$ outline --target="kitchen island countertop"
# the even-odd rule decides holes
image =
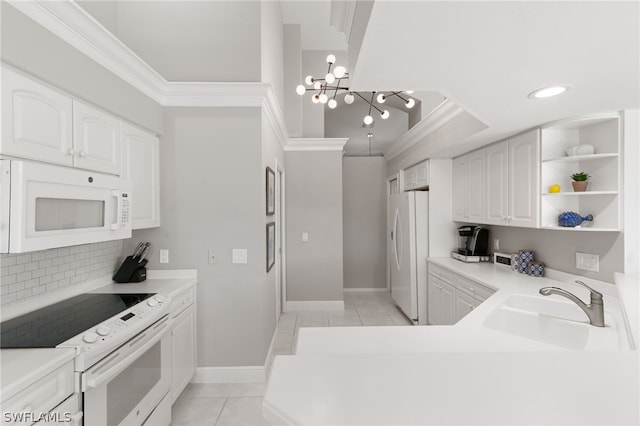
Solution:
[[[640,420],[639,360],[637,351],[629,350],[627,343],[616,350],[575,351],[482,327],[487,315],[508,297],[516,293],[534,295],[541,286],[558,285],[585,297],[569,277],[533,278],[491,265],[466,264],[448,259],[435,259],[434,263],[499,290],[454,326],[300,328],[295,355],[275,357],[263,405],[264,415],[276,424],[316,425],[491,424],[598,424],[603,425],[638,424]],[[615,287],[606,284],[598,290],[605,292],[605,310],[620,326],[623,322]]]

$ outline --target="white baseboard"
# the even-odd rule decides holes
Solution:
[[[191,383],[265,383],[265,366],[245,366],[243,367],[198,367],[194,376],[191,381]]]
[[[386,292],[390,291],[386,288],[344,288],[343,291],[349,293],[354,292],[352,293],[361,292]]]
[[[335,311],[339,311],[344,310],[344,301],[287,301],[285,307],[285,311],[313,311],[320,310]]]

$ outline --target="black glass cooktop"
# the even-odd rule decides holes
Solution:
[[[83,294],[0,323],[1,348],[46,348],[55,347],[59,344],[112,317],[134,305],[154,295],[150,294]]]

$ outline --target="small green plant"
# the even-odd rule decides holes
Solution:
[[[583,181],[587,181],[591,176],[584,172],[578,172],[573,174],[572,173],[571,177],[574,181],[579,182]]]

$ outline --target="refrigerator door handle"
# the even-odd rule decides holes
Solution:
[[[395,233],[396,238],[394,239],[393,250],[397,269],[400,270],[400,261],[398,253],[398,242],[397,240],[399,220],[399,210],[397,209],[395,210],[394,225],[394,231],[392,231],[392,233],[396,232]]]

